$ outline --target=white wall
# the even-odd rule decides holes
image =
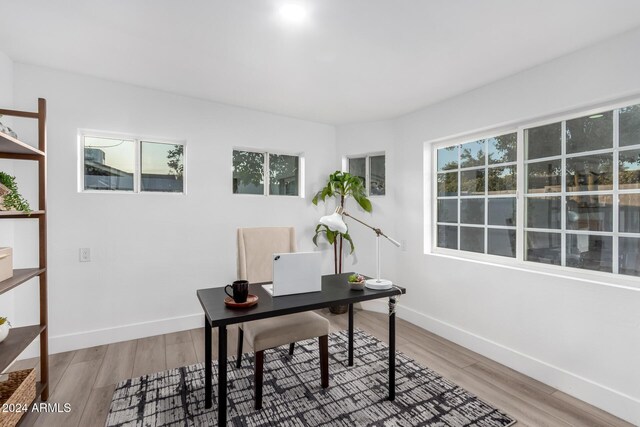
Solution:
[[[223,285],[236,278],[236,231],[237,227],[292,225],[297,228],[299,248],[313,250],[312,231],[319,216],[325,213],[325,207],[313,207],[309,198],[232,195],[231,166],[233,146],[262,148],[290,152],[304,152],[306,159],[306,195],[318,189],[327,174],[335,168],[335,127],[222,105],[84,76],[32,66],[15,64],[15,107],[32,110],[38,97],[46,98],[48,104],[49,266],[50,345],[53,352],[201,326],[202,312],[196,297],[196,289]],[[93,129],[181,140],[187,143],[187,195],[147,194],[82,194],[78,192],[78,128]],[[83,246],[91,249],[92,263],[79,263],[77,250]]]
[[[639,425],[640,423],[640,289],[616,287],[582,281],[574,278],[553,276],[423,253],[425,230],[429,240],[429,224],[426,228],[422,192],[429,201],[431,184],[428,163],[423,163],[424,143],[435,139],[526,120],[640,94],[640,56],[634,54],[640,45],[640,31],[635,31],[556,60],[419,111],[384,123],[368,123],[339,127],[337,131],[339,154],[347,154],[369,144],[374,134],[381,137],[371,144],[372,150],[384,146],[395,160],[387,167],[387,175],[395,181],[389,196],[397,207],[374,217],[378,223],[395,222],[395,236],[407,240],[407,252],[394,252],[396,259],[395,279],[408,287],[408,295],[401,300],[400,316]]]

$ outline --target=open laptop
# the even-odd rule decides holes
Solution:
[[[272,284],[262,286],[273,296],[281,296],[301,293],[316,292],[321,291],[321,268],[322,260],[320,252],[299,252],[295,253],[277,253],[273,254],[273,269]]]

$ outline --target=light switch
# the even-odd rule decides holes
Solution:
[[[90,262],[91,260],[90,248],[80,248],[79,253],[79,261],[82,262]]]

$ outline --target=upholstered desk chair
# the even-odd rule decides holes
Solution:
[[[321,387],[328,388],[328,343],[329,321],[323,317],[313,312],[304,312],[278,317],[242,323],[239,328],[237,354],[237,367],[241,367],[242,346],[245,335],[254,350],[255,362],[254,373],[255,409],[262,409],[262,393],[264,354],[265,350],[283,345],[290,344],[289,353],[293,354],[295,342],[318,337],[320,353]],[[266,227],[264,228],[240,228],[237,235],[238,255],[238,279],[243,279],[253,283],[270,282],[272,278],[272,271],[273,253],[288,253],[296,251],[295,232],[294,227]]]

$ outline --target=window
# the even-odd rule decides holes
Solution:
[[[173,143],[153,141],[131,137],[107,136],[82,133],[81,138],[82,164],[82,191],[184,193],[184,145],[180,143]]]
[[[361,178],[369,196],[385,195],[386,191],[385,158],[385,154],[371,154],[346,158],[346,162],[347,170],[350,174]]]
[[[437,150],[437,247],[480,253],[511,257],[516,257],[516,156],[517,136],[515,132],[499,136],[467,142],[463,144],[446,147]]]
[[[300,190],[301,174],[300,174],[302,158],[298,155],[278,154],[240,150],[233,150],[233,194],[242,194],[297,196],[301,195]],[[265,176],[268,176],[268,185],[265,185]]]
[[[550,123],[522,126],[513,132],[494,137],[435,147],[434,247],[443,249],[504,256],[527,262],[640,277],[640,104],[573,116]],[[519,170],[524,176],[518,181]]]

